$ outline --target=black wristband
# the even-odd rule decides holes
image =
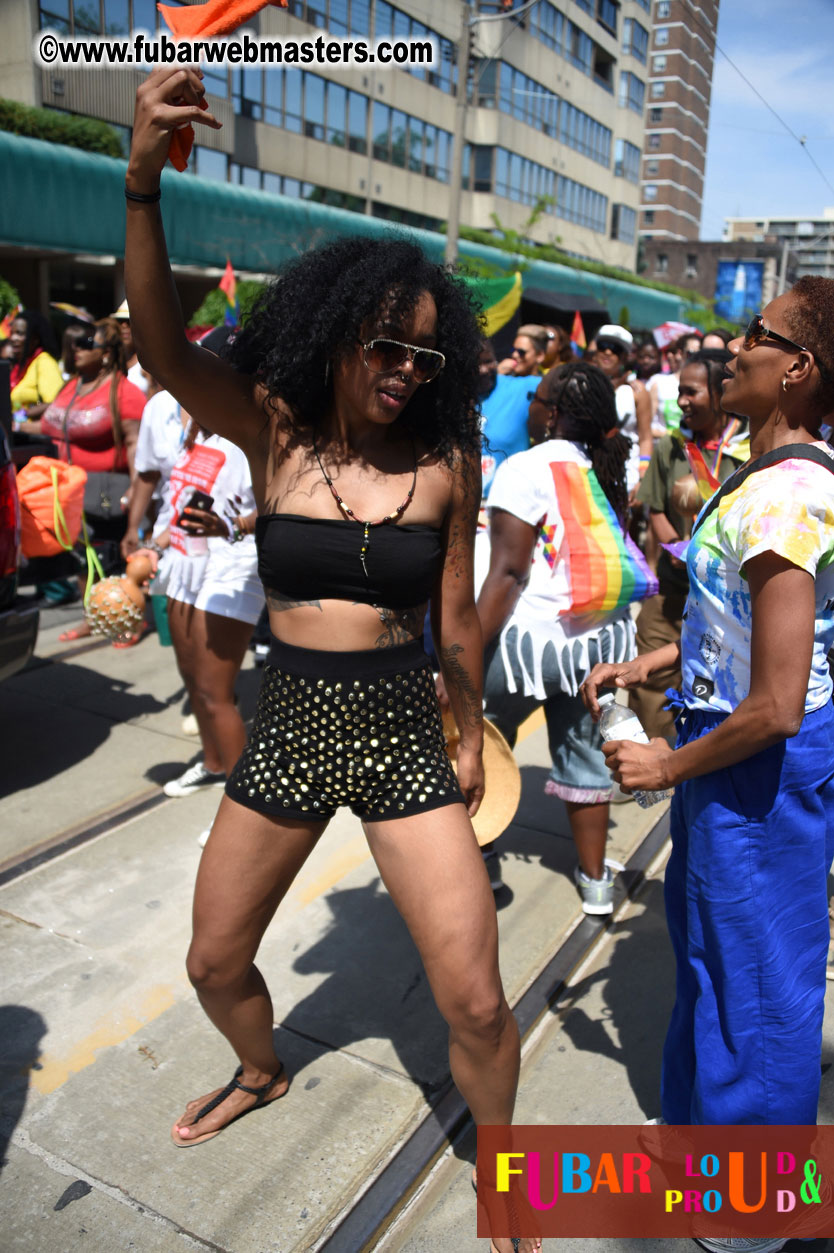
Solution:
[[[161,198],[161,189],[158,189],[154,192],[149,194],[133,192],[125,186],[124,191],[125,196],[128,200],[145,204],[150,204],[159,202]]]

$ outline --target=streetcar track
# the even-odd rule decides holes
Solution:
[[[0,888],[5,885],[46,864],[65,853],[75,850],[94,839],[111,833],[126,823],[151,811],[170,799],[160,787],[153,787],[132,800],[101,813],[91,821],[87,820],[72,828],[68,828],[17,857],[9,859],[0,866]]]
[[[412,1195],[450,1143],[474,1129],[469,1111],[450,1078],[435,1098],[418,1125],[328,1237],[316,1247],[316,1253],[369,1253],[408,1203]],[[523,1043],[544,1014],[552,1011],[565,996],[571,976],[592,952],[618,917],[621,906],[634,897],[645,880],[647,871],[670,836],[670,811],[668,806],[628,859],[625,869],[616,878],[625,891],[612,916],[592,918],[584,915],[553,954],[534,981],[512,1006]]]

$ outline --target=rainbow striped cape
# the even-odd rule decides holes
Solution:
[[[559,461],[550,464],[561,517],[565,528],[569,559],[571,606],[565,612],[576,616],[609,614],[634,602],[658,593],[658,581],[634,541],[622,531],[616,515],[593,471],[576,463]],[[550,536],[550,554],[548,554],[548,536],[542,535],[545,557],[553,567],[556,558]]]

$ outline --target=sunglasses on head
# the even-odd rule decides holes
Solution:
[[[376,338],[362,344],[364,365],[373,373],[384,374],[396,371],[409,359],[412,364],[413,377],[418,384],[431,382],[445,366],[445,357],[443,353],[387,338]]]

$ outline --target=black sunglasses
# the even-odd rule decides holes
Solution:
[[[373,373],[384,374],[394,372],[410,359],[412,363],[413,376],[418,384],[430,382],[439,374],[445,365],[445,357],[443,353],[387,338],[377,338],[362,344],[364,365]]]
[[[813,351],[766,327],[761,314],[754,316],[749,322],[744,335],[743,342],[745,349],[751,349],[769,340],[783,345],[797,352],[807,353],[812,357],[820,375],[826,381],[830,381],[830,376],[821,364]]]
[[[810,350],[771,330],[765,326],[762,315],[760,314],[754,316],[749,322],[744,335],[744,347],[749,349],[759,345],[767,340],[772,340],[800,352],[810,352]]]
[[[613,352],[619,356],[623,356],[627,355],[628,349],[621,341],[604,338],[597,340],[597,351],[603,351],[608,350]]]
[[[103,349],[104,345],[97,341],[94,334],[88,334],[74,341],[73,348],[77,350],[88,351],[97,348]]]

